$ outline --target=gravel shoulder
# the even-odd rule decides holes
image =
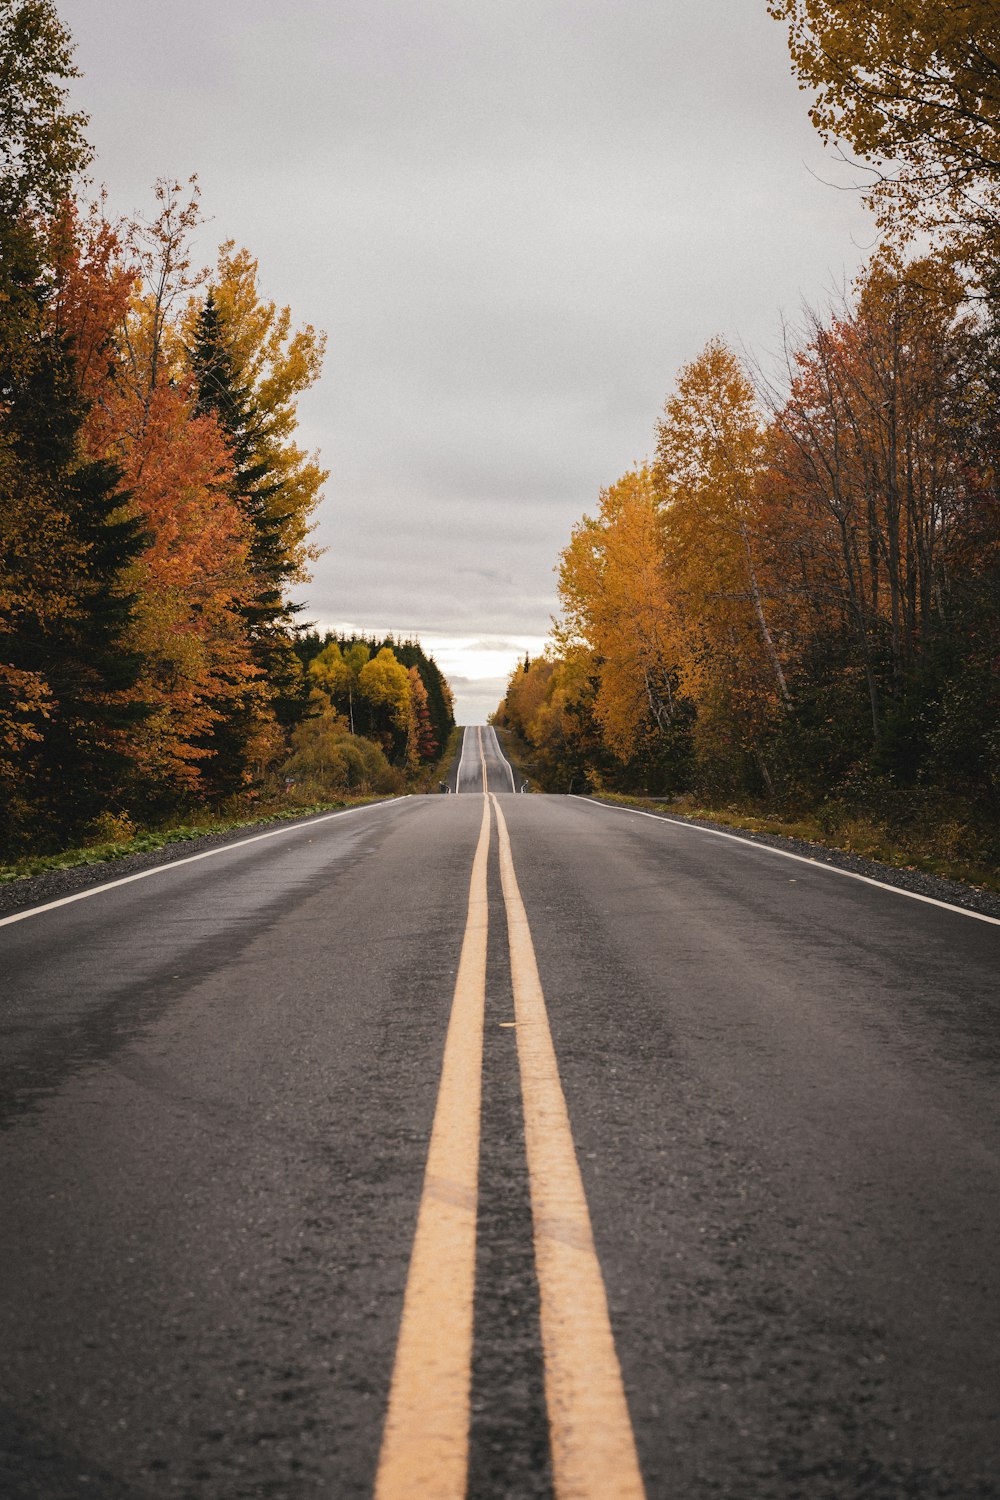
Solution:
[[[305,817],[267,821],[217,833],[208,833],[165,845],[160,848],[95,863],[51,870],[0,884],[0,919],[51,902],[160,866],[170,864],[213,849],[240,842],[264,833],[305,825],[332,816],[330,811]],[[382,798],[358,806],[368,806],[393,798]],[[349,811],[345,808],[331,811]]]
[[[1000,894],[911,868],[892,866],[811,841],[735,827],[705,819],[694,818],[649,807],[631,807],[632,811],[640,811],[669,821],[699,826],[751,842],[786,851],[816,863],[836,867],[900,889],[1000,920]],[[631,805],[598,796],[586,799],[628,811]]]
[[[699,826],[799,855],[814,862],[833,866],[903,889],[1000,920],[1000,895],[918,870],[891,866],[814,842],[755,831],[644,807],[634,809],[671,821]],[[207,850],[239,842],[279,826],[271,822],[215,834],[202,835],[157,849],[95,864],[53,870],[0,885],[0,918],[155,867],[169,864]],[[308,818],[288,820],[287,826],[305,825],[329,814],[316,814]],[[627,810],[629,805],[597,797],[587,799]]]

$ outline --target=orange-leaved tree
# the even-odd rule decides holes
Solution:
[[[242,609],[251,590],[248,527],[229,491],[232,455],[216,418],[197,412],[194,382],[186,366],[179,317],[200,275],[192,266],[189,241],[198,220],[197,194],[183,202],[178,183],[162,182],[157,186],[158,214],[150,224],[136,223],[114,231],[97,221],[65,291],[65,316],[75,330],[91,403],[84,438],[91,454],[116,463],[150,543],[133,567],[131,581],[140,600],[133,642],[147,662],[136,691],[152,709],[135,731],[134,754],[148,781],[158,787],[160,799],[203,787],[200,765],[212,754],[205,742],[229,704],[240,702],[259,672],[251,660]],[[89,289],[95,278],[102,286],[111,326],[106,338],[88,317]],[[115,239],[123,248],[117,265],[112,252]]]

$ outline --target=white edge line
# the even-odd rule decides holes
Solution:
[[[513,771],[511,764],[502,751],[495,728],[489,725],[490,732],[492,735],[497,754],[499,758],[507,767],[511,782],[511,788],[512,792],[516,793],[516,789]]]
[[[603,809],[642,816],[678,827],[734,841],[771,854],[790,859],[816,869],[855,880],[895,894],[993,925],[1000,926],[1000,919],[911,891],[828,863],[774,847],[744,836],[706,827],[702,825],[639,809],[608,803],[570,793],[572,798]]]
[[[66,897],[18,912],[0,919],[0,928],[121,886],[173,870],[185,865],[284,834],[298,832],[349,814],[370,811],[396,805],[409,798],[410,794],[361,807],[348,808],[313,818],[306,822],[291,822],[282,827],[192,855],[94,886]]]

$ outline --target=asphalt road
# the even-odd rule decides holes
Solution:
[[[483,794],[472,754],[459,782],[475,794],[406,799],[281,829],[0,926],[3,989],[0,1067],[0,1494],[13,1500],[371,1496],[376,1478],[407,1287],[449,1023],[476,928],[474,853],[489,839],[482,910],[488,913],[477,1197],[440,1178],[429,1199],[456,1210],[475,1257],[468,1495],[519,1499],[553,1494],[548,1418],[575,1444],[615,1431],[623,1480],[592,1499],[629,1495],[627,1449],[632,1436],[648,1497],[912,1500],[1000,1496],[998,960],[1000,925],[696,828],[564,797]],[[535,1113],[528,1173],[524,1119],[533,1111],[525,937],[498,862],[502,822],[508,831],[597,1255],[576,1220],[531,1222],[542,1153],[562,1127],[553,1108]],[[553,1247],[599,1275],[614,1343],[570,1364],[570,1396],[554,1401],[556,1342],[594,1333],[545,1259]],[[572,1421],[617,1361],[628,1423]],[[538,1280],[569,1309],[542,1349]],[[485,730],[482,750],[491,791],[504,770]],[[452,1336],[444,1316],[424,1362],[429,1370]],[[458,1280],[436,1295],[460,1301]]]
[[[447,784],[453,792],[467,793],[487,791],[497,793],[510,793],[519,791],[520,784],[510,763],[503,754],[494,729],[490,726],[472,726],[465,731],[455,762],[447,779]]]

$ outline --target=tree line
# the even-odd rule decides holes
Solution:
[[[330,729],[338,693],[312,669],[309,641],[288,592],[308,577],[313,519],[327,473],[297,440],[296,402],[320,374],[326,339],[262,293],[255,257],[231,241],[222,245],[213,267],[196,266],[191,245],[201,222],[197,183],[158,182],[151,218],[112,219],[103,200],[86,207],[79,186],[91,159],[84,115],[69,108],[73,45],[50,0],[0,0],[0,842],[5,853],[53,848],[108,827],[160,819],[192,804],[227,805],[293,782],[310,718],[319,716]],[[370,670],[384,677],[394,719],[365,719],[380,786],[434,753],[447,738],[440,676],[415,647],[384,644]],[[325,776],[326,790],[374,784],[355,764],[350,774]],[[424,717],[432,696],[437,714],[432,731]],[[403,677],[410,699],[403,727]]]
[[[786,329],[782,365],[766,370],[715,339],[681,371],[657,423],[653,457],[601,492],[598,509],[576,526],[559,566],[560,617],[548,654],[515,670],[497,717],[527,741],[545,784],[738,799],[814,807],[832,799],[883,809],[895,799],[934,798],[995,832],[1000,822],[1000,281],[997,269],[1000,240],[1000,25],[994,5],[871,6],[831,0],[775,0],[771,12],[788,22],[793,61],[803,81],[819,91],[813,114],[819,126],[871,161],[881,242],[850,294]]]
[[[362,787],[382,792],[402,790],[406,773],[416,777],[446,751],[454,724],[452,691],[436,664],[414,640],[337,637],[312,631],[302,634],[295,645],[310,687],[311,712],[291,734],[292,755],[283,768],[289,782],[310,800]]]

